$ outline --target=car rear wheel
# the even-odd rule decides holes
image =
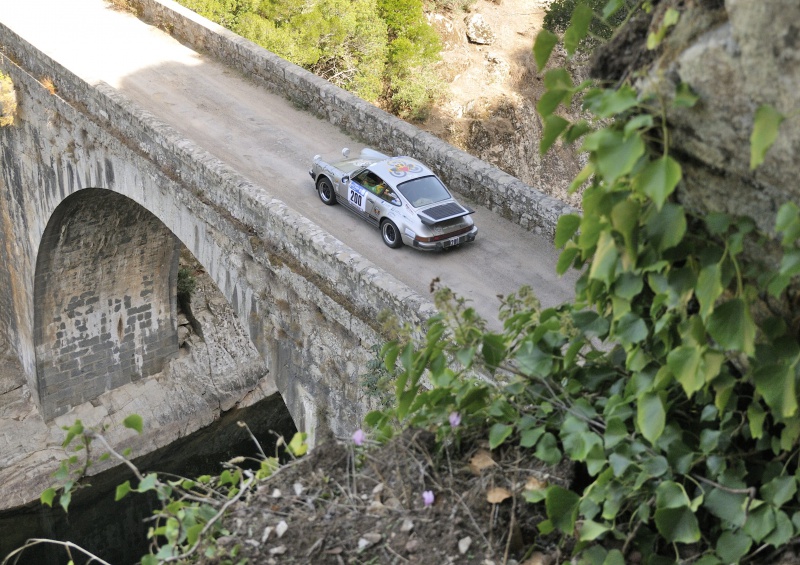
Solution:
[[[317,188],[319,196],[322,202],[327,205],[332,205],[336,203],[336,195],[330,180],[326,177],[321,177],[317,183]]]
[[[400,248],[403,244],[402,239],[399,231],[396,225],[392,221],[386,220],[381,225],[381,231],[383,240],[386,245],[391,248]]]

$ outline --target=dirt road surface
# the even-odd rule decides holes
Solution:
[[[431,280],[437,277],[461,296],[471,300],[473,306],[497,328],[498,293],[505,295],[529,284],[547,307],[571,298],[574,278],[561,279],[554,273],[558,253],[546,238],[532,234],[477,205],[474,219],[480,230],[476,242],[446,253],[425,253],[406,247],[392,251],[382,243],[379,232],[340,207],[325,207],[319,200],[307,171],[314,154],[335,152],[359,143],[328,123],[299,110],[283,98],[251,82],[247,77],[182,45],[166,33],[112,7],[103,0],[0,0],[0,20],[34,45],[90,83],[106,82],[204,149],[244,175],[421,294],[428,295]]]

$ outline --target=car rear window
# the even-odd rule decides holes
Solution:
[[[439,179],[435,176],[428,176],[415,179],[402,183],[397,186],[398,191],[402,194],[409,203],[416,208],[445,200],[450,199],[451,195]]]

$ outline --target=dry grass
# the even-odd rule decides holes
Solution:
[[[113,10],[123,11],[136,14],[138,10],[127,0],[106,0],[111,6]]]
[[[314,449],[308,457],[281,470],[235,507],[225,526],[229,533],[219,544],[227,549],[240,545],[241,555],[256,563],[333,565],[347,563],[483,565],[489,560],[497,564],[551,564],[559,560],[559,551],[548,538],[539,534],[535,525],[544,518],[541,506],[524,502],[524,490],[532,483],[540,485],[553,481],[566,484],[570,473],[569,467],[550,468],[533,459],[528,452],[514,448],[491,451],[476,438],[463,438],[458,448],[454,443],[444,453],[435,449],[432,433],[411,430],[376,449],[355,449],[352,444],[341,444],[330,438]],[[433,504],[425,504],[422,494],[426,490],[433,495]]]
[[[57,93],[57,89],[53,81],[50,77],[45,77],[40,80],[41,85],[52,95],[54,95]]]
[[[13,125],[15,119],[17,108],[17,98],[13,83],[10,77],[0,72],[0,127]]]

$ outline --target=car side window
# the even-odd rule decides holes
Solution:
[[[387,187],[383,192],[383,193],[379,195],[382,199],[396,206],[398,206],[401,204],[399,199],[390,188]]]
[[[387,187],[380,177],[368,170],[364,170],[356,176],[353,180],[374,194],[381,196]]]

